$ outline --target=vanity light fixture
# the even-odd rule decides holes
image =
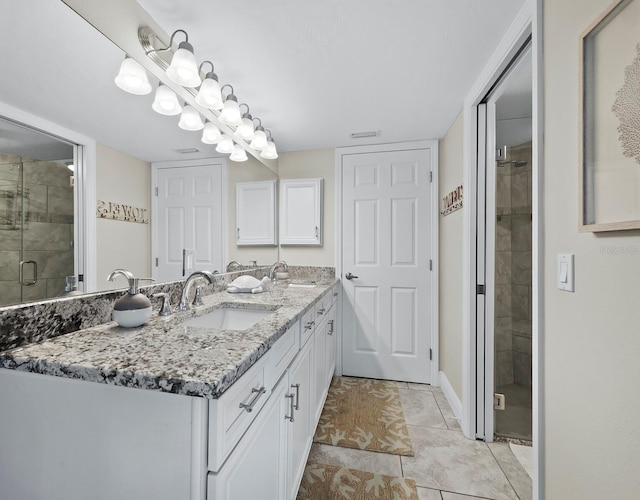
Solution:
[[[269,130],[266,130],[269,132],[269,136],[267,140],[267,144],[260,153],[260,157],[267,159],[277,159],[278,157],[276,146],[274,141]]]
[[[242,115],[241,123],[236,130],[236,134],[243,139],[247,141],[252,141],[255,136],[255,131],[253,123],[253,118],[249,111],[249,106],[245,103],[243,103],[238,106],[240,107],[245,106],[247,110]]]
[[[179,102],[175,93],[168,87],[164,84],[160,83],[156,91],[154,100],[152,104],[152,109],[160,114],[170,116],[176,115],[181,113],[182,107]]]
[[[207,120],[205,123],[202,136],[201,141],[206,144],[217,144],[220,140],[222,135],[220,130],[214,123]]]
[[[150,93],[152,89],[145,70],[138,62],[126,55],[120,66],[119,72],[115,79],[116,85],[121,89],[131,94],[138,95],[146,95]]]
[[[236,144],[234,147],[234,151],[230,155],[229,159],[235,162],[243,162],[248,160],[248,158],[246,152],[240,145]]]
[[[229,154],[234,152],[234,144],[233,140],[230,136],[226,134],[222,134],[222,135],[216,146],[216,150],[218,153]]]
[[[193,88],[197,87],[201,84],[201,80],[198,69],[193,47],[188,40],[188,34],[183,30],[176,30],[171,36],[169,46],[160,50],[168,50],[172,47],[174,38],[178,32],[185,35],[185,40],[178,45],[178,50],[174,53],[169,67],[166,71],[167,76],[176,83],[185,87],[189,87]]]
[[[234,90],[232,86],[228,84],[224,84],[221,90],[224,90],[225,87],[229,87],[232,91],[225,97],[223,108],[219,116],[219,120],[224,124],[234,126],[238,126],[242,124],[242,117],[238,103],[237,98],[234,94]]]
[[[197,104],[210,109],[221,110],[223,107],[223,102],[220,83],[219,84],[217,75],[214,72],[214,65],[209,61],[204,61],[199,68],[199,73],[202,69],[203,65],[207,63],[211,65],[211,72],[206,73],[195,99]]]
[[[199,112],[192,106],[186,103],[185,104],[182,111],[180,120],[178,126],[184,130],[191,131],[196,131],[201,130],[205,127]]]
[[[255,127],[254,137],[250,144],[251,148],[257,151],[261,151],[263,149],[267,146],[267,138],[264,127],[263,127],[260,118],[256,118],[253,120],[258,120],[259,124],[257,127]]]

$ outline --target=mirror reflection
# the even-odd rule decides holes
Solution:
[[[84,177],[87,183],[77,182],[74,189],[69,183],[74,174],[68,168],[74,157],[74,145],[64,133],[57,132],[62,150],[53,155],[18,151],[9,147],[0,148],[0,257],[2,277],[8,282],[0,281],[0,306],[60,296],[65,290],[65,276],[86,274],[78,288],[90,292],[118,288],[120,284],[107,282],[106,277],[114,268],[126,268],[141,277],[156,277],[163,281],[182,277],[158,274],[156,266],[158,242],[152,239],[158,234],[153,212],[155,184],[154,167],[173,165],[177,167],[200,166],[204,160],[222,165],[221,192],[224,198],[218,217],[221,223],[210,235],[223,245],[217,263],[207,261],[206,267],[224,271],[229,262],[237,261],[243,265],[269,265],[278,260],[278,246],[237,247],[236,242],[236,183],[277,179],[277,175],[253,158],[238,164],[219,157],[214,146],[202,144],[199,133],[178,129],[176,117],[160,116],[151,109],[152,96],[135,96],[125,93],[113,82],[124,56],[123,52],[63,3],[35,0],[31,2],[11,2],[2,14],[13,28],[0,34],[3,45],[0,61],[5,68],[12,68],[11,77],[0,80],[0,115],[16,120],[10,111],[18,110],[35,120],[20,120],[22,125],[49,132],[40,119],[96,142],[82,150],[76,162],[76,181]],[[96,206],[86,211],[81,203],[89,186],[93,188],[95,200],[125,206],[145,208],[151,215],[148,224],[97,217]],[[94,218],[95,235],[86,234],[73,218]],[[88,247],[84,255],[96,255],[92,270],[88,263],[73,252],[84,244]],[[0,134],[5,145],[12,135],[3,124]],[[190,248],[176,238],[172,238],[175,251]],[[37,236],[35,227],[45,224],[46,237]],[[46,263],[33,258],[33,251],[47,257]],[[37,283],[29,286],[20,283],[20,268],[24,284],[33,281],[37,272]],[[29,246],[35,242],[45,245],[40,249]],[[48,48],[44,52],[41,40],[47,39]],[[203,260],[196,253],[194,266]],[[93,163],[89,161],[93,149],[95,156]]]

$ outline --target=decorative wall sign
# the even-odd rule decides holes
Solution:
[[[454,212],[462,208],[463,204],[463,187],[464,186],[460,185],[448,194],[443,198],[443,208],[440,213],[443,217]]]
[[[148,211],[146,208],[136,207],[130,205],[98,200],[97,207],[97,217],[100,218],[148,224]]]
[[[640,24],[640,0],[617,0],[587,28],[581,36],[580,127],[580,231],[596,232],[640,228],[640,103],[637,96],[640,91],[640,35],[637,28]]]

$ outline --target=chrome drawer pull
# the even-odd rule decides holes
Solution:
[[[297,410],[299,410],[299,392],[300,384],[293,384],[290,386],[296,390],[295,399],[294,409]]]
[[[294,394],[287,394],[286,396],[285,394],[285,399],[288,398],[290,399],[290,409],[291,415],[285,415],[285,419],[291,421],[289,422],[294,422]]]
[[[329,333],[328,331],[328,335],[333,335],[334,331],[334,320],[329,320],[329,322],[328,322],[330,326],[331,327]]]
[[[324,308],[323,308],[317,311],[318,316],[319,315],[323,315],[326,309]]]
[[[310,321],[312,322],[308,322],[305,326],[305,330],[307,329],[311,329],[315,323],[314,321]]]
[[[255,405],[257,401],[261,396],[262,394],[266,393],[266,390],[264,386],[263,386],[259,389],[252,388],[252,393],[255,393],[255,395],[249,403],[240,403],[239,407],[244,409],[248,412],[252,412],[253,408]]]

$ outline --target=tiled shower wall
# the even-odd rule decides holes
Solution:
[[[0,153],[0,305],[20,303],[22,290],[22,301],[33,301],[57,296],[64,292],[65,276],[74,274],[73,243],[74,239],[73,218],[74,206],[73,189],[70,185],[71,172],[64,163],[22,159],[24,186],[20,181],[20,157]],[[38,281],[34,286],[23,287],[19,283],[19,263],[21,258],[21,247],[24,251],[22,260],[36,260],[38,267]],[[27,278],[31,278],[31,266],[27,266],[24,271]],[[23,205],[25,214],[24,224],[22,220]]]
[[[531,387],[532,351],[532,231],[531,213],[532,199],[531,142],[510,148],[510,163],[498,163],[496,179],[496,206],[497,210],[496,233],[496,288],[495,307],[496,385],[518,384],[527,387]]]

